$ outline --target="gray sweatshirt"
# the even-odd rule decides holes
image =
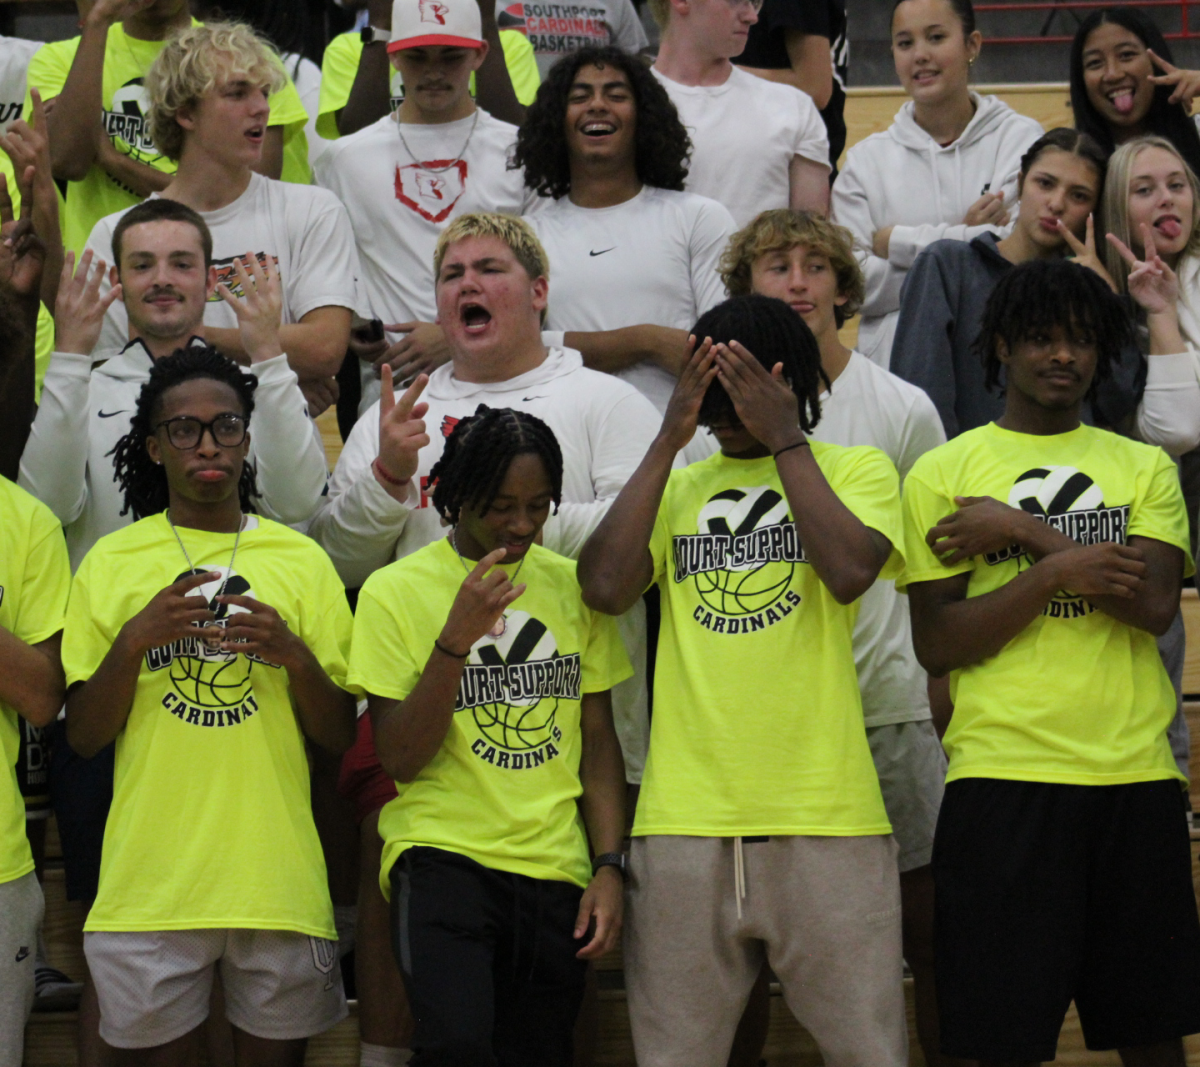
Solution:
[[[915,261],[902,288],[900,312],[890,370],[901,378],[925,390],[937,408],[948,438],[998,419],[1005,407],[1002,389],[986,390],[982,362],[971,349],[992,287],[1013,265],[998,252],[996,237],[987,233],[968,242],[943,240],[932,243]],[[1115,429],[1179,456],[1200,443],[1200,385],[1190,353],[1145,356],[1131,345],[1106,381],[1099,382],[1082,415],[1085,422]]]

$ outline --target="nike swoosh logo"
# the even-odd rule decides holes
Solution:
[[[521,398],[523,402],[528,402],[539,399],[546,399],[546,396],[526,396]]]
[[[29,957],[30,953],[30,949],[27,947],[23,947],[17,952],[15,962],[19,963]]]
[[[108,413],[101,411],[98,412],[98,417],[104,419],[114,417],[121,414],[128,413],[126,409],[121,409],[117,411]]]
[[[613,246],[609,248],[599,251],[590,251],[589,254],[592,257],[598,256],[604,254],[609,251],[614,250],[616,246]]]

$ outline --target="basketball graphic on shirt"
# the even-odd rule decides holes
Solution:
[[[431,223],[440,223],[446,220],[465,191],[468,169],[467,162],[462,159],[434,159],[397,167],[394,184],[395,197],[403,205]]]
[[[778,526],[792,527],[786,499],[776,490],[768,486],[724,490],[713,497],[701,508],[698,517],[698,534],[722,538],[727,547],[725,566],[698,571],[695,575],[697,593],[707,607],[726,616],[750,615],[769,607],[789,588],[796,563],[786,560],[760,560],[754,552],[738,555],[737,546],[755,532]]]
[[[202,637],[187,643],[187,649],[173,658],[170,668],[170,678],[179,696],[189,703],[201,708],[236,707],[246,698],[251,688],[250,672],[252,664],[244,655],[220,650],[218,641]],[[216,602],[214,598],[220,594],[253,596],[250,585],[244,577],[223,567],[211,567],[206,570],[221,574],[221,578],[205,583],[188,595],[205,597],[215,617],[214,625],[223,629],[230,616],[247,611],[243,607]],[[174,581],[205,571],[183,571]],[[202,634],[205,628],[197,628]]]
[[[235,259],[243,259],[245,255],[234,256],[214,259],[212,264],[217,273],[217,283],[225,285],[236,298],[243,299],[245,294],[234,263]],[[264,252],[260,251],[255,254],[260,270],[270,264],[277,273],[279,269],[278,262]],[[209,302],[223,303],[223,298],[218,289],[214,287],[212,294],[207,298]]]
[[[502,700],[475,704],[472,711],[482,737],[499,748],[512,752],[523,752],[536,749],[552,739],[558,703],[557,696],[529,693],[527,683],[523,694],[512,683],[522,684],[522,673],[527,677],[540,666],[542,671],[558,657],[557,642],[553,633],[539,620],[522,611],[508,611],[503,618],[504,630],[499,636],[487,636],[473,648],[468,657],[468,677],[471,667],[492,668],[488,675],[494,680],[503,674],[507,696]]]

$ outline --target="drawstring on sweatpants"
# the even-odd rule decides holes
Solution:
[[[740,921],[743,917],[742,902],[746,895],[745,869],[742,838],[739,836],[734,838],[734,860],[735,896],[737,911],[737,917]]]

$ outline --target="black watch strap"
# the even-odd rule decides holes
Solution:
[[[360,36],[363,45],[374,43],[382,43],[386,44],[390,42],[391,36],[390,31],[373,26],[368,24],[361,29]]]
[[[617,868],[624,880],[628,880],[627,855],[622,852],[610,852],[597,855],[592,862],[593,876],[601,867],[610,866]]]

